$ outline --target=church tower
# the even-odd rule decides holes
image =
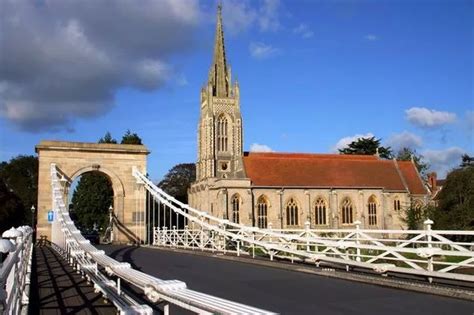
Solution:
[[[227,178],[231,179],[244,178],[242,159],[243,152],[242,139],[242,119],[240,109],[239,87],[237,82],[232,83],[231,76],[231,71],[226,59],[222,21],[222,7],[219,3],[217,13],[216,30],[212,63],[209,72],[208,81],[201,91],[200,120],[198,126],[198,157],[196,165],[196,176],[198,181],[210,178]]]

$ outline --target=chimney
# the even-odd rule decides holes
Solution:
[[[435,192],[437,188],[437,173],[435,172],[433,172],[428,174],[428,185],[429,185],[432,192]]]

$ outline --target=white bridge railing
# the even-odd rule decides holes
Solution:
[[[56,164],[51,164],[51,170],[53,209],[57,217],[55,221],[57,225],[53,227],[53,234],[54,246],[74,267],[77,271],[82,273],[88,280],[93,282],[96,289],[112,302],[122,314],[152,314],[152,309],[148,306],[139,304],[121,288],[121,282],[123,281],[140,289],[152,303],[164,303],[164,313],[168,315],[170,303],[196,313],[203,314],[273,314],[270,312],[188,289],[184,282],[177,280],[162,280],[134,269],[127,263],[119,262],[104,254],[105,252],[94,247],[81,234],[72,221],[63,199],[64,192]],[[111,276],[117,277],[112,281]]]
[[[275,258],[304,261],[318,265],[323,264],[342,267],[348,269],[355,268],[369,270],[384,274],[408,274],[426,277],[430,282],[435,278],[439,278],[470,282],[474,282],[474,254],[473,247],[474,231],[439,231],[430,229],[433,223],[430,219],[424,222],[425,230],[380,230],[360,229],[360,223],[356,222],[356,229],[328,229],[322,230],[310,229],[308,222],[305,229],[293,230],[261,229],[238,224],[214,217],[180,202],[157,187],[135,168],[133,174],[158,204],[157,211],[169,212],[167,219],[174,215],[184,216],[185,228],[181,229],[162,227],[169,222],[153,227],[153,244],[159,246],[227,252],[234,252],[238,255],[265,255],[271,259]],[[470,241],[454,241],[453,239],[466,240]]]
[[[0,314],[10,314],[14,315],[21,314],[27,314],[29,301],[30,289],[31,267],[33,246],[32,237],[32,229],[27,226],[12,228],[4,232],[0,241],[0,267]]]

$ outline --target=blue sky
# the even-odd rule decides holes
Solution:
[[[279,152],[332,152],[358,136],[374,135],[393,148],[409,146],[421,153],[442,176],[459,163],[461,153],[474,154],[474,26],[473,1],[395,1],[223,1],[226,51],[233,75],[240,82],[245,150],[271,150]],[[140,2],[118,0],[113,7],[98,0],[88,5],[38,2],[34,5],[21,1],[6,6],[7,20],[2,46],[7,47],[0,69],[0,160],[7,160],[19,154],[33,154],[35,145],[42,139],[95,142],[109,130],[118,141],[128,128],[138,133],[151,151],[148,161],[148,171],[153,180],[159,180],[174,164],[196,161],[196,131],[199,114],[199,91],[206,79],[212,56],[216,6],[213,2],[169,1]],[[14,16],[30,22],[21,30]]]

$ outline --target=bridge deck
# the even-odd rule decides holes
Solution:
[[[29,314],[116,314],[116,308],[110,304],[105,304],[101,295],[94,292],[93,286],[89,284],[78,274],[49,246],[36,246],[33,258],[32,293]]]
[[[179,279],[186,282],[190,288],[221,297],[284,314],[404,314],[474,314],[474,302],[361,283],[315,275],[221,259],[210,256],[203,256],[167,250],[120,246],[102,246],[106,253],[118,260],[130,262],[135,268],[163,279]]]

